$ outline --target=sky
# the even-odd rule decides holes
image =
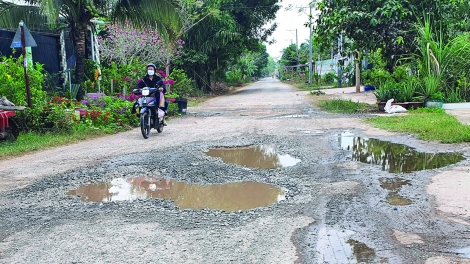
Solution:
[[[277,12],[275,21],[278,25],[277,28],[271,37],[271,39],[275,39],[276,43],[271,45],[267,44],[267,53],[276,60],[280,59],[283,49],[287,48],[291,44],[296,44],[296,29],[297,31],[298,45],[305,42],[308,43],[309,35],[309,28],[304,26],[304,25],[309,19],[308,15],[309,11],[308,5],[312,0],[282,0],[281,5],[281,9]],[[299,13],[297,7],[306,7],[303,13]],[[284,10],[290,5],[294,7],[289,11]]]

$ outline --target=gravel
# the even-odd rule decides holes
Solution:
[[[269,77],[229,95],[215,98],[188,110],[188,115],[173,119],[160,135],[153,130],[148,140],[143,139],[138,129],[69,146],[56,148],[0,162],[0,263],[293,263],[378,263],[434,263],[441,260],[467,261],[459,249],[465,248],[470,235],[465,217],[460,217],[460,223],[443,217],[435,208],[435,198],[425,192],[425,188],[439,172],[469,165],[467,160],[440,170],[421,171],[408,174],[393,174],[381,170],[378,166],[351,161],[351,152],[339,149],[338,135],[345,131],[361,136],[374,137],[397,143],[404,143],[421,151],[452,150],[455,146],[422,142],[408,135],[393,134],[369,127],[360,121],[367,113],[352,115],[328,114],[312,106],[313,98]],[[172,200],[150,199],[86,203],[66,192],[90,183],[109,182],[115,178],[159,177],[203,186],[248,181],[272,184],[284,192],[286,199],[268,206],[239,211],[179,209]],[[220,158],[209,157],[204,153],[213,147],[270,146],[278,154],[291,156],[302,161],[294,166],[263,170],[223,162]],[[400,195],[412,200],[409,206],[392,206],[385,200],[389,191],[380,187],[379,178],[403,178],[411,182],[401,188]],[[407,233],[413,237],[415,242],[402,242]]]

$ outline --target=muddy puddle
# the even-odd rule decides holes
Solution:
[[[72,196],[77,196],[82,202],[104,202],[130,200],[154,198],[167,199],[173,200],[176,206],[182,209],[201,209],[205,208],[217,210],[233,211],[250,209],[269,205],[285,199],[284,193],[278,188],[271,184],[261,183],[248,181],[236,183],[219,184],[203,186],[201,185],[192,185],[185,182],[180,182],[169,179],[165,179],[153,177],[142,177],[138,178],[118,178],[106,183],[95,183],[82,186],[77,189],[68,191],[67,195]]]
[[[293,166],[302,161],[293,157],[289,155],[281,155],[276,153],[274,149],[268,146],[262,146],[252,146],[232,148],[213,148],[204,153],[209,156],[220,158],[226,163],[241,165],[247,167],[262,169],[272,169]]]
[[[399,194],[399,192],[403,186],[407,185],[411,185],[409,180],[405,180],[401,178],[395,178],[391,179],[385,178],[379,178],[379,180],[381,188],[388,190],[389,192],[386,198],[387,202],[391,205],[399,206],[403,206],[412,204],[412,200],[405,198]]]
[[[316,263],[387,263],[386,259],[378,257],[374,249],[371,248],[364,243],[358,241],[350,238],[356,233],[350,230],[337,230],[324,227],[319,230],[316,248],[317,256]]]
[[[407,173],[417,171],[440,168],[457,163],[465,159],[461,153],[454,152],[448,153],[425,153],[416,151],[415,149],[403,144],[393,143],[376,139],[356,137],[348,132],[344,132],[338,138],[340,149],[352,151],[352,160],[364,163],[377,165],[381,166],[382,170],[394,173]]]

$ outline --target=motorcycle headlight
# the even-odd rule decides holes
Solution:
[[[149,89],[143,89],[142,91],[142,95],[147,96],[149,95],[150,91]]]

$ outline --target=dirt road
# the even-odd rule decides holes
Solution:
[[[189,108],[187,115],[171,120],[161,135],[153,130],[149,139],[143,139],[138,129],[69,146],[56,148],[17,158],[0,161],[0,263],[452,263],[470,263],[470,204],[467,189],[470,177],[467,157],[470,152],[468,144],[448,145],[416,140],[413,136],[386,132],[366,125],[362,121],[367,115],[346,115],[326,113],[311,105],[316,98],[271,78],[266,78],[233,93],[209,100],[197,107]],[[356,141],[377,145],[381,142],[405,144],[408,148],[434,157],[437,152],[462,152],[462,159],[437,169],[390,173],[387,169],[393,160],[383,159],[386,164],[376,165],[355,160],[361,154],[343,146]],[[245,162],[275,160],[273,169],[242,166],[228,162],[224,158]],[[208,155],[210,150],[237,150],[242,145],[245,152],[221,154],[219,158]],[[370,100],[365,94],[350,96]],[[241,208],[238,202],[252,209]],[[266,201],[263,207],[257,204]]]

